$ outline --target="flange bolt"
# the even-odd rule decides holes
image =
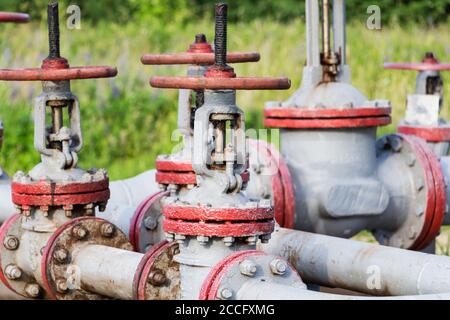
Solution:
[[[25,286],[25,291],[28,296],[32,298],[37,298],[40,294],[41,290],[38,284],[30,283]]]
[[[74,226],[72,230],[72,234],[76,239],[80,240],[84,239],[87,235],[88,233],[87,229],[82,226]]]
[[[242,274],[249,277],[254,277],[257,271],[257,267],[255,263],[253,261],[249,260],[245,260],[241,262],[239,267],[240,269],[241,274]]]
[[[219,290],[218,298],[220,299],[227,300],[231,299],[233,295],[233,293],[230,289],[226,288],[222,288],[224,289]]]
[[[151,272],[148,279],[149,283],[155,286],[161,286],[165,284],[167,280],[167,278],[163,272],[159,270],[156,270]]]
[[[11,264],[9,265],[7,265],[5,269],[5,274],[8,279],[12,280],[16,280],[22,277],[22,271],[18,266]]]
[[[110,238],[114,235],[116,230],[115,226],[109,223],[105,223],[100,226],[101,231],[101,234],[103,237]]]
[[[287,271],[288,267],[286,262],[280,259],[273,259],[270,264],[270,268],[273,274],[278,275],[285,275]]]
[[[14,236],[6,236],[4,240],[4,247],[9,250],[16,250],[19,246],[20,242],[18,238]]]
[[[54,253],[53,257],[55,258],[57,262],[62,263],[66,263],[68,260],[69,256],[69,252],[65,249],[57,249]]]

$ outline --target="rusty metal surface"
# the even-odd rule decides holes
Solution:
[[[13,23],[24,23],[28,22],[30,18],[28,14],[21,13],[5,12],[0,12],[0,23],[12,22]]]
[[[450,70],[450,64],[445,64],[425,63],[385,63],[384,66],[385,69],[398,70],[403,70],[424,71],[446,71]]]
[[[168,185],[174,184],[175,185],[194,185],[197,183],[196,174],[193,172],[184,172],[186,173],[178,172],[164,172],[158,171],[160,172],[156,172],[156,180],[159,184]]]
[[[238,208],[219,208],[199,206],[189,206],[171,205],[169,204],[164,206],[163,213],[166,218],[176,220],[197,221],[201,221],[205,222],[210,221],[255,221],[269,219],[273,219],[273,209],[268,207],[240,209]]]
[[[402,134],[416,136],[428,142],[446,142],[450,141],[450,126],[429,127],[425,127],[406,125],[399,125],[397,131]]]
[[[137,271],[134,282],[134,298],[138,300],[179,300],[181,296],[180,268],[178,263],[172,258],[179,253],[179,245],[176,243],[169,243],[165,241],[156,246],[144,256]]]
[[[233,78],[203,78],[181,77],[152,77],[150,81],[150,86],[157,88],[180,89],[186,89],[199,90],[203,89],[216,90],[224,89],[237,90],[277,90],[288,89],[292,86],[290,80],[286,78],[255,78],[251,77],[243,78],[245,77]]]
[[[73,252],[81,247],[92,244],[101,245],[132,251],[134,249],[124,234],[118,229],[105,220],[91,217],[82,217],[70,221],[59,228],[50,238],[45,247],[42,257],[41,264],[42,278],[47,292],[52,299],[64,300],[105,299],[108,298],[85,290],[82,287],[78,288],[65,287],[63,291],[59,288],[58,282],[68,282],[68,271],[71,261],[71,256]],[[63,261],[56,259],[55,251],[64,250],[67,252],[67,258]],[[107,226],[112,228],[105,228]]]
[[[40,68],[18,69],[0,69],[0,80],[7,81],[57,81],[70,80],[87,79],[106,78],[115,77],[118,73],[116,68],[110,67],[74,67],[67,69],[44,69]]]

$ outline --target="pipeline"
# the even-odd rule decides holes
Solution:
[[[288,260],[299,273],[305,282],[314,284],[351,290],[375,296],[396,296],[415,295],[438,294],[450,292],[450,257],[432,255],[365,243],[361,242],[279,228],[272,235],[271,241],[267,244],[261,245],[260,249],[271,254],[277,254]]]

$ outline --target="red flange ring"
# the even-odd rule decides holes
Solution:
[[[298,119],[325,119],[356,118],[369,117],[390,116],[392,109],[391,107],[373,108],[364,108],[342,109],[311,109],[291,107],[280,107],[276,108],[266,108],[263,115],[267,118]]]
[[[136,252],[144,252],[145,248],[140,247],[141,234],[145,229],[144,222],[147,212],[158,202],[165,196],[169,195],[169,192],[158,192],[153,194],[148,197],[139,205],[134,214],[131,220],[129,234],[130,241],[132,244]]]
[[[117,69],[112,67],[101,66],[99,67],[75,67],[62,69],[40,68],[18,69],[0,69],[0,80],[5,81],[57,81],[72,80],[85,79],[106,78],[115,77],[117,74]]]
[[[12,183],[12,199],[14,204],[26,206],[42,206],[65,205],[78,205],[94,203],[104,203],[108,201],[110,196],[110,192],[108,187],[109,183],[108,178],[97,182],[79,183],[67,183],[63,184],[44,181],[40,181],[36,183],[29,183],[23,184],[15,182]]]
[[[192,172],[194,171],[192,165],[192,163],[188,162],[180,162],[168,160],[162,160],[158,159],[156,162],[156,170],[161,171],[165,171],[186,172]]]
[[[450,142],[450,126],[428,127],[420,127],[405,125],[399,125],[398,128],[398,132],[402,134],[416,136],[428,142]]]
[[[425,223],[417,239],[410,249],[413,250],[421,250],[427,247],[438,235],[444,219],[446,204],[446,191],[445,182],[439,160],[434,153],[426,143],[419,139],[413,136],[401,135],[403,139],[404,139],[413,146],[416,151],[416,155],[420,158],[421,162],[429,164],[427,167],[432,176],[433,184],[429,185],[429,189],[433,190],[434,197],[429,197],[425,214]],[[430,202],[434,200],[434,204]],[[432,180],[427,178],[427,181]]]
[[[222,279],[227,273],[227,272],[232,265],[243,261],[250,257],[255,256],[261,256],[266,253],[260,251],[254,250],[250,251],[244,251],[238,252],[229,256],[216,265],[210,272],[204,281],[200,293],[199,300],[216,300],[220,284]]]
[[[181,295],[181,288],[179,270],[179,264],[172,260],[174,256],[179,253],[178,243],[174,242],[171,243],[164,241],[154,246],[154,247],[144,255],[136,271],[133,282],[133,298],[136,300],[179,300]],[[151,276],[152,272],[163,272],[168,275],[164,277],[171,280],[156,284],[151,282]]]
[[[231,208],[216,208],[200,206],[184,206],[168,204],[164,206],[163,211],[164,216],[168,219],[176,220],[197,221],[211,222],[212,221],[220,222],[227,221],[255,221],[260,220],[273,219],[273,212],[272,208],[251,208],[247,209]]]
[[[284,188],[283,183],[277,163],[268,149],[266,144],[259,140],[254,140],[250,139],[249,142],[249,146],[255,149],[259,158],[260,156],[268,166],[269,164],[272,175],[271,180],[272,196],[274,215],[276,220],[279,225],[284,226],[285,212],[285,205]],[[272,172],[276,170],[275,174]]]
[[[168,54],[149,54],[141,56],[141,62],[145,65],[178,65],[182,64],[203,65],[213,65],[215,62],[215,58],[214,53],[208,53],[186,52],[188,53]],[[255,52],[238,52],[234,53],[227,53],[227,63],[233,63],[258,62],[260,59],[260,54]]]
[[[243,237],[258,236],[270,234],[274,231],[274,226],[275,224],[273,220],[267,221],[241,222],[233,223],[230,222],[222,223],[188,222],[168,219],[164,219],[164,230],[168,233],[193,236],[220,237]]]
[[[124,233],[115,227],[113,234],[107,236],[102,234],[98,235],[103,224],[110,224],[108,221],[93,217],[79,217],[71,220],[59,227],[52,235],[47,242],[42,253],[41,264],[41,274],[44,287],[50,298],[55,300],[65,295],[56,291],[55,278],[57,275],[53,274],[57,271],[60,272],[70,264],[66,263],[59,263],[54,262],[54,251],[60,247],[60,241],[64,241],[64,237],[70,234],[74,227],[81,226],[85,228],[86,232],[85,238],[78,240],[71,239],[68,243],[64,242],[70,257],[72,246],[76,245],[77,241],[87,244],[93,244],[111,246],[124,250],[130,251],[133,249]],[[83,298],[83,293],[78,293],[78,289],[71,293],[72,300]],[[96,299],[105,298],[93,293],[89,296],[94,296]]]
[[[404,70],[425,71],[446,71],[450,70],[450,64],[430,63],[425,63],[385,63],[384,66],[385,69],[396,70]]]
[[[195,173],[191,172],[181,173],[183,172],[165,172],[157,171],[155,176],[156,178],[156,182],[160,184],[167,185],[173,184],[176,185],[196,185],[197,183],[197,178]]]
[[[24,23],[28,22],[30,18],[28,14],[19,13],[5,12],[0,12],[0,23],[8,22],[17,23]]]
[[[219,78],[208,78],[204,77],[200,78],[190,77],[152,77],[150,81],[150,86],[157,88],[182,89],[203,90],[201,89],[214,90],[227,90],[225,89],[234,90],[275,90],[288,89],[292,86],[290,80],[286,78],[257,78],[253,77]]]
[[[286,119],[270,118],[266,118],[264,122],[265,127],[272,128],[299,129],[332,129],[347,128],[370,127],[374,127],[383,126],[391,124],[392,120],[390,116],[382,116],[380,117],[352,118],[332,119],[310,119],[306,120],[302,119]]]
[[[262,146],[265,146],[269,152],[271,157],[275,162],[277,166],[283,192],[282,199],[283,197],[283,210],[278,213],[275,209],[275,216],[278,223],[283,227],[292,229],[295,225],[295,195],[294,188],[291,175],[288,167],[282,156],[276,149],[273,145],[268,143],[264,141],[259,140],[256,142]],[[276,188],[273,183],[273,188],[274,199],[279,196],[276,192]],[[276,182],[276,178],[274,176],[272,182]]]

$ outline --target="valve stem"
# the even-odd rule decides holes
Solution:
[[[221,3],[216,5],[215,10],[215,60],[216,66],[223,68],[227,68],[226,62],[227,62],[226,58],[227,54],[227,34],[228,4]]]
[[[48,22],[49,44],[49,54],[48,59],[55,59],[60,58],[60,38],[59,21],[58,2],[51,2],[48,6]]]

